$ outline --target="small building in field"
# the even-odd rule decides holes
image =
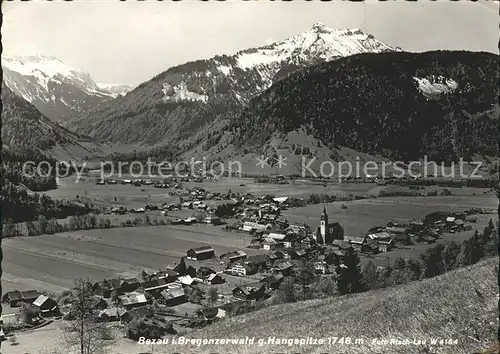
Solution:
[[[209,215],[205,217],[203,221],[206,224],[214,225],[218,225],[222,224],[221,219],[218,217],[214,215]]]
[[[12,307],[19,307],[22,303],[31,304],[41,295],[37,290],[22,291],[15,290],[5,293],[2,298],[2,302],[7,303]]]
[[[39,310],[39,313],[40,317],[51,317],[59,314],[58,303],[54,300],[45,295],[41,295],[31,304]]]
[[[203,260],[210,259],[214,257],[215,257],[215,250],[210,246],[201,246],[203,247],[193,248],[187,251],[187,257],[188,259],[197,260]]]

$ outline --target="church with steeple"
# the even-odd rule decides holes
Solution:
[[[344,230],[338,222],[333,223],[329,223],[328,215],[326,209],[326,205],[324,205],[323,212],[320,218],[320,226],[317,228],[315,237],[318,244],[332,244],[333,240],[337,239],[344,240]]]

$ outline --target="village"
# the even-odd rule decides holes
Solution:
[[[283,211],[307,204],[302,198],[232,193],[211,193],[200,187],[185,189],[179,186],[171,193],[180,198],[178,203],[149,204],[142,208],[111,207],[104,210],[103,214],[143,213],[147,211],[160,211],[163,216],[173,211],[198,212],[189,217],[172,219],[170,225],[224,225],[220,230],[237,238],[239,234],[251,236],[251,241],[240,248],[219,255],[210,244],[185,250],[185,255],[177,261],[165,266],[158,264],[158,271],[149,273],[144,270],[135,276],[100,279],[92,279],[92,291],[98,300],[94,309],[94,319],[98,322],[119,323],[126,327],[136,318],[146,319],[146,326],[159,330],[162,335],[181,333],[186,330],[202,327],[227,316],[240,314],[270,298],[279,289],[285,278],[296,275],[312,268],[316,277],[330,277],[335,280],[337,267],[342,267],[346,254],[356,253],[362,260],[397,251],[414,245],[435,243],[444,232],[453,233],[471,230],[482,210],[478,208],[467,209],[460,213],[434,212],[421,219],[416,219],[406,223],[391,221],[383,225],[375,225],[363,234],[351,235],[345,234],[343,226],[329,215],[326,203],[317,219],[317,227],[311,227],[304,223],[293,222],[283,217]],[[32,289],[9,291],[3,295],[2,302],[11,308],[20,308],[17,318],[26,317],[23,324],[12,329],[39,328],[53,321],[62,321],[72,318],[64,301],[64,295],[49,294]],[[220,201],[217,207],[208,207],[206,200]],[[137,334],[128,330],[127,336],[136,340]],[[345,202],[341,208],[349,208]]]

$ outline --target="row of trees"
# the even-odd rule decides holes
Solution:
[[[11,219],[15,222],[32,221],[36,220],[41,215],[50,218],[62,219],[72,215],[81,215],[89,213],[95,210],[89,204],[60,200],[55,200],[44,194],[30,193],[25,189],[17,186],[10,182],[4,180],[1,190],[1,202],[3,218],[7,218]]]
[[[71,216],[67,222],[62,223],[55,218],[48,218],[42,215],[38,216],[37,220],[33,221],[30,220],[23,223],[14,223],[12,219],[5,219],[3,223],[3,237],[12,237],[25,235],[30,236],[35,236],[43,234],[52,234],[62,232],[81,230],[100,229],[106,229],[112,227],[110,220],[106,218],[99,218],[93,214]]]

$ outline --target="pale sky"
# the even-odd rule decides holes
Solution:
[[[88,71],[96,82],[137,84],[146,81],[172,66],[198,59],[206,59],[218,54],[232,54],[242,49],[259,46],[295,35],[310,28],[314,22],[321,22],[330,28],[362,28],[390,46],[398,46],[409,51],[423,51],[439,49],[460,49],[498,53],[498,2],[486,1],[477,2],[459,1],[432,2],[425,0],[414,2],[399,1],[354,3],[334,1],[289,2],[262,0],[244,2],[231,0],[225,2],[186,0],[180,2],[164,1],[127,2],[95,0],[65,2],[57,1],[3,2],[2,42],[5,55],[48,55],[58,57],[70,65]]]

